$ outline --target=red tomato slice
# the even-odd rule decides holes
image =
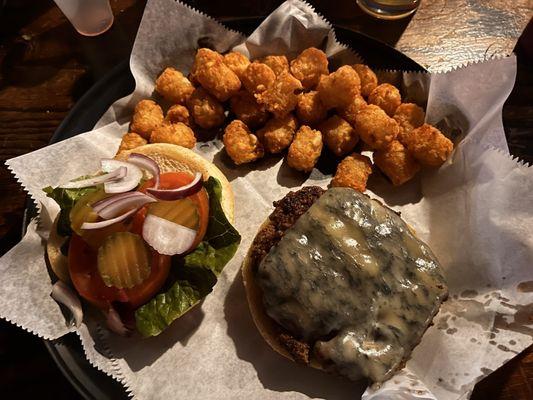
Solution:
[[[69,273],[73,284],[80,295],[85,299],[91,303],[102,309],[107,310],[111,303],[115,301],[128,304],[134,309],[147,302],[161,287],[167,278],[170,267],[170,257],[152,251],[152,257],[151,272],[148,278],[140,284],[130,289],[120,289],[106,286],[103,281],[97,269],[97,252],[92,249],[80,236],[73,234],[70,240],[68,256]]]
[[[196,238],[190,249],[194,249],[202,240],[205,235],[207,229],[209,216],[209,199],[206,191],[203,187],[200,191],[195,194],[187,197],[197,204],[199,216],[199,226]],[[190,172],[168,172],[160,174],[160,182],[159,187],[162,189],[174,189],[188,184],[193,181],[194,177]],[[142,223],[146,214],[146,206],[135,215],[132,231],[133,233],[142,232]],[[147,188],[154,186],[154,179],[147,180],[139,190],[145,194]]]

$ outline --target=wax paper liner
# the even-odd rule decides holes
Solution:
[[[392,188],[378,172],[369,181],[370,194],[398,210],[441,259],[450,283],[451,299],[446,303],[404,369],[379,389],[368,389],[364,398],[432,398],[455,399],[467,397],[474,383],[531,343],[531,328],[527,319],[531,273],[531,216],[528,212],[533,184],[530,170],[509,158],[501,124],[501,107],[514,82],[515,59],[511,57],[436,75],[396,72],[405,97],[427,105],[427,121],[438,125],[459,144],[450,161],[437,171],[424,171],[418,178],[400,188]],[[208,299],[155,339],[121,338],[104,329],[96,311],[87,309],[85,324],[78,330],[86,355],[93,365],[122,382],[130,394],[142,398],[358,398],[366,387],[282,360],[263,341],[250,320],[238,268],[258,226],[271,211],[271,202],[303,184],[328,185],[331,170],[317,169],[308,177],[296,174],[280,158],[268,158],[253,166],[232,166],[217,140],[197,145],[197,151],[216,163],[232,182],[237,204],[236,224],[244,241]],[[58,211],[39,189],[49,184],[55,185],[97,168],[99,157],[112,156],[131,116],[133,103],[152,94],[154,79],[163,67],[171,64],[187,73],[196,46],[208,45],[222,52],[240,43],[243,37],[188,7],[170,0],[151,0],[146,8],[130,62],[138,86],[134,94],[115,103],[99,122],[99,129],[9,161],[8,165],[33,198],[52,216]],[[50,291],[36,229],[32,225],[22,243],[1,259],[0,269],[6,286],[0,300],[0,316],[46,338],[58,337],[72,329],[64,326],[59,307],[46,295]],[[295,54],[309,45],[340,51],[331,57],[332,65],[359,61],[358,57],[335,42],[329,24],[304,3],[291,1],[280,6],[240,50],[261,56],[259,43],[284,43],[271,34],[291,39],[287,47]],[[72,161],[65,167],[66,156]]]

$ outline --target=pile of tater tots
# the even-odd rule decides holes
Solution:
[[[342,66],[332,73],[328,68],[328,59],[323,51],[312,47],[303,51],[290,62],[285,55],[273,55],[252,61],[238,52],[231,52],[224,55],[206,48],[199,48],[189,77],[170,67],[165,69],[156,80],[155,91],[171,104],[165,114],[160,105],[151,100],[142,100],[136,105],[129,132],[124,135],[119,151],[129,150],[147,143],[170,143],[190,148],[196,144],[195,129],[223,128],[223,142],[227,153],[236,165],[254,162],[269,153],[275,154],[285,152],[288,165],[298,171],[310,172],[317,162],[325,145],[340,160],[331,186],[347,186],[363,192],[372,169],[371,158],[354,152],[359,140],[364,144],[358,148],[373,151],[373,162],[389,179],[394,185],[400,185],[411,179],[423,166],[438,167],[448,158],[453,148],[453,143],[436,128],[424,123],[425,114],[422,108],[412,103],[403,103],[399,89],[388,83],[379,84],[377,76],[368,66],[361,64]]]

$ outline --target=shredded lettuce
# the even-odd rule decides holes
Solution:
[[[194,251],[184,257],[177,257],[173,259],[172,272],[167,281],[172,281],[169,288],[161,292],[150,301],[136,310],[135,314],[137,330],[145,337],[158,335],[176,319],[180,317],[195,304],[201,301],[206,295],[210,293],[224,267],[234,255],[240,243],[241,237],[237,231],[226,218],[221,203],[222,187],[219,181],[211,177],[203,184],[209,195],[209,219],[207,231],[204,239]]]

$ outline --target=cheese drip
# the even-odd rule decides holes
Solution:
[[[440,265],[428,246],[414,236],[404,221],[393,211],[364,195],[349,188],[331,188],[322,195],[271,250],[258,267],[257,280],[263,292],[263,300],[267,314],[296,337],[312,344],[315,355],[328,367],[354,380],[366,377],[375,382],[382,382],[390,377],[408,357],[423,335],[448,292]]]

